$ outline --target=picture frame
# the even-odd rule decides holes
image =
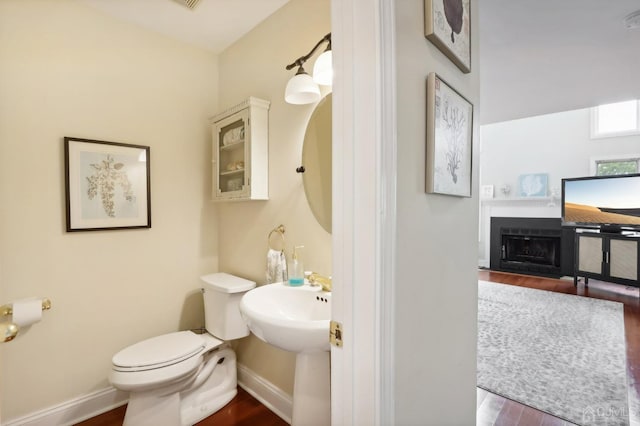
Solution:
[[[482,185],[480,188],[480,195],[481,199],[493,199],[494,197],[494,185]]]
[[[517,196],[523,198],[546,198],[548,195],[548,173],[533,173],[531,174],[527,174],[519,175],[518,180],[518,189]]]
[[[440,194],[464,197],[472,197],[472,163],[473,105],[464,97],[435,73],[429,73],[427,80],[427,109],[426,132],[426,193]]]
[[[425,37],[443,53],[464,73],[469,73],[471,69],[471,37],[470,0],[424,0]]]
[[[146,228],[151,228],[150,175],[150,147],[145,146],[70,137],[64,137],[65,187],[66,209],[66,232]]]

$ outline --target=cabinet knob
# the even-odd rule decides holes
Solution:
[[[299,173],[304,173],[305,171],[305,167],[303,166],[299,166],[301,167],[296,168],[296,172]]]

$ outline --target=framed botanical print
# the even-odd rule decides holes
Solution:
[[[64,137],[65,171],[66,219],[66,232],[142,228],[151,228],[150,179],[150,148],[146,146],[134,145],[112,142]]]
[[[467,197],[471,197],[472,162],[473,105],[435,73],[430,73],[427,79],[427,111],[426,134],[426,192],[431,193]]]

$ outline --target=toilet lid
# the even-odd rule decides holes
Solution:
[[[244,292],[253,289],[256,285],[256,283],[242,278],[225,273],[215,273],[201,276],[201,280],[212,289],[224,293],[235,293]]]
[[[203,338],[190,331],[183,331],[163,335],[151,338],[137,343],[122,350],[113,356],[112,362],[115,367],[138,370],[156,368],[177,363],[200,353],[205,348],[205,342]]]

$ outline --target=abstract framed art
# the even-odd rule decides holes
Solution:
[[[64,137],[66,216],[66,232],[143,228],[151,228],[150,179],[150,147],[103,141]]]
[[[427,111],[426,134],[426,192],[431,193],[467,197],[471,197],[472,159],[473,105],[435,73],[430,73],[427,79]]]
[[[470,0],[424,0],[425,26],[425,37],[440,50],[464,73],[469,73],[471,69],[471,39]]]

